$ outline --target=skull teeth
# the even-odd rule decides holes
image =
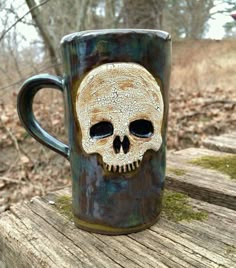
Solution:
[[[105,166],[108,171],[111,172],[125,173],[128,172],[133,171],[139,167],[141,162],[141,160],[137,160],[132,163],[124,165],[109,165],[105,163]]]
[[[128,164],[129,168],[129,171],[132,171],[133,169],[132,164]]]

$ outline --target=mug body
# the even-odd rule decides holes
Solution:
[[[80,32],[66,36],[62,39],[61,44],[64,74],[63,78],[66,112],[66,118],[68,129],[70,153],[69,159],[72,173],[73,211],[75,224],[80,228],[90,231],[107,234],[123,234],[141,230],[151,225],[157,221],[161,210],[165,174],[166,156],[166,136],[168,112],[168,93],[171,58],[171,42],[169,34],[154,30],[116,29],[118,30],[100,30]]]

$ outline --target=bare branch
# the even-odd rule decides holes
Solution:
[[[26,182],[19,180],[14,179],[6,177],[7,176],[0,176],[0,181],[4,181],[12,183],[21,184],[26,184]]]
[[[0,41],[3,40],[3,39],[8,32],[13,28],[17,25],[16,24],[23,20],[27,14],[28,16],[29,12],[30,14],[32,10],[34,10],[39,7],[45,4],[49,1],[51,0],[46,0],[41,3],[37,5],[36,5],[30,9],[22,16],[17,19],[8,29],[3,32],[0,38]]]
[[[79,10],[79,18],[77,26],[78,31],[83,30],[84,30],[85,20],[87,12],[88,6],[90,4],[90,0],[82,0],[80,9]]]
[[[0,91],[9,88],[16,86],[23,82],[25,79],[21,79],[11,84],[9,84],[0,88]],[[38,70],[38,72],[42,72],[47,70],[51,68],[54,68],[57,64],[57,66],[61,66],[61,63],[57,63],[49,65],[44,68]],[[28,77],[30,75],[29,73]]]
[[[41,36],[47,49],[48,49],[49,54],[52,65],[54,65],[54,68],[56,75],[61,75],[61,71],[58,65],[57,64],[58,62],[56,50],[52,41],[48,27],[45,27],[44,24],[41,13],[38,10],[32,9],[35,5],[36,7],[35,0],[25,0],[30,10],[31,15],[37,26],[39,30]]]

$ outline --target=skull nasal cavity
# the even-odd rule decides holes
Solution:
[[[120,153],[120,152],[122,146],[123,151],[125,154],[129,151],[130,143],[130,142],[127,136],[124,136],[123,142],[122,140],[121,142],[120,136],[116,136],[113,142],[113,147],[116,154],[119,153]]]
[[[122,147],[125,154],[129,151],[130,144],[129,140],[127,136],[124,136],[123,142],[122,143]]]

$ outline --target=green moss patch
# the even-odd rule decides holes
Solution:
[[[236,155],[231,155],[233,156],[225,156],[221,157],[215,156],[206,156],[196,159],[193,160],[188,163],[190,163],[201,166],[202,167],[216,170],[225,174],[229,175],[231,179],[236,179]]]
[[[184,194],[168,190],[164,190],[163,205],[163,213],[162,215],[168,219],[177,222],[184,220],[190,221],[191,220],[203,220],[207,218],[207,213],[200,211],[193,210],[193,209],[188,203],[188,196]],[[72,206],[72,198],[69,196],[65,195],[57,198],[55,204],[56,207],[60,213],[68,218],[68,220],[72,221],[73,219]]]
[[[58,210],[62,215],[66,216],[69,220],[73,220],[72,205],[72,198],[69,196],[66,195],[58,197],[55,203],[55,205]]]
[[[225,253],[227,255],[232,255],[236,254],[236,246],[232,245],[228,245],[226,248]]]
[[[182,176],[186,174],[186,171],[183,169],[173,168],[169,168],[166,170],[178,176]]]
[[[203,221],[201,220],[207,219],[208,214],[206,212],[194,210],[188,203],[188,196],[184,194],[168,190],[164,190],[163,205],[163,213],[166,218],[173,221],[178,222],[184,220],[190,221],[191,220],[198,220]]]

